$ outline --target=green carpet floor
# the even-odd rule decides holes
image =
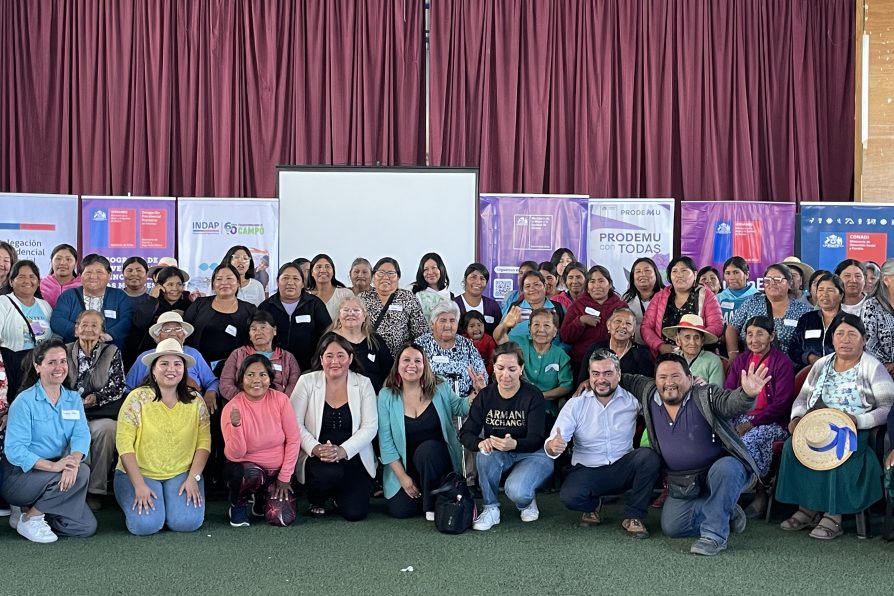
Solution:
[[[644,542],[627,538],[619,526],[621,505],[606,506],[606,523],[595,529],[577,528],[578,515],[564,509],[555,493],[538,497],[542,515],[537,523],[523,524],[513,509],[504,505],[502,523],[490,531],[444,536],[423,520],[393,520],[384,514],[384,500],[374,499],[372,516],[360,523],[348,523],[335,516],[315,520],[302,515],[293,527],[281,530],[256,522],[249,528],[231,529],[226,520],[226,503],[211,502],[204,527],[192,534],[163,533],[144,538],[127,535],[121,512],[112,504],[98,514],[100,533],[91,539],[62,539],[51,546],[28,543],[2,522],[0,540],[4,563],[0,568],[0,594],[317,594],[377,595],[382,594],[554,594],[566,596],[580,594],[887,594],[894,579],[894,543],[856,539],[853,518],[846,518],[846,535],[829,543],[811,539],[805,533],[789,534],[778,529],[778,523],[750,522],[744,534],[731,537],[729,549],[714,559],[689,555],[690,539],[667,539],[659,533],[658,513],[652,510],[646,524],[654,536]],[[881,520],[875,517],[875,533],[881,534]]]

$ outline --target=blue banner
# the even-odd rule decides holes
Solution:
[[[889,247],[894,247],[894,205],[841,203],[801,203],[800,259],[820,269],[833,270],[844,259],[852,258],[863,262],[872,261],[882,264],[891,253]]]

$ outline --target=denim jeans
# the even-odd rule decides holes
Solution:
[[[205,501],[204,480],[199,482],[199,489],[202,496],[202,504],[197,507],[187,503],[187,496],[185,492],[181,495],[177,494],[180,486],[187,477],[188,471],[169,479],[161,481],[143,477],[144,481],[157,497],[154,502],[155,508],[147,512],[139,513],[133,508],[135,493],[134,487],[126,474],[116,470],[114,477],[114,489],[117,502],[124,512],[128,531],[136,535],[149,535],[159,532],[166,523],[171,531],[190,532],[197,530],[204,523]]]
[[[519,509],[524,509],[533,501],[536,489],[552,474],[554,462],[541,450],[529,453],[505,452],[494,450],[490,454],[478,453],[476,457],[479,484],[482,492],[484,507],[499,507],[498,493],[501,476],[507,470],[512,469],[505,482],[505,492],[507,497],[514,502]]]
[[[669,497],[662,508],[661,520],[662,532],[671,537],[691,537],[698,536],[712,539],[721,544],[726,543],[730,530],[730,519],[740,495],[749,482],[751,474],[740,460],[730,455],[719,459],[709,469],[705,486],[700,497],[688,500]]]

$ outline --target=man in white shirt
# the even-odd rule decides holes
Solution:
[[[649,448],[632,448],[640,402],[634,396],[619,386],[621,375],[620,363],[616,355],[608,350],[596,350],[588,362],[589,382],[587,389],[580,395],[571,399],[560,412],[557,420],[544,446],[547,455],[554,459],[564,452],[568,444],[573,438],[572,469],[560,489],[560,500],[570,509],[583,512],[580,526],[591,527],[601,523],[602,495],[618,495],[631,489],[625,508],[622,526],[630,536],[641,539],[650,537],[643,523],[660,469],[661,457]]]

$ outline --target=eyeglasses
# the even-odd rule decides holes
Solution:
[[[765,285],[776,284],[780,284],[788,281],[786,277],[780,276],[775,276],[773,277],[763,277],[763,281]]]
[[[386,271],[380,270],[375,272],[375,276],[379,278],[386,278],[384,277],[392,278],[396,278],[398,274],[396,271]]]
[[[349,314],[347,315],[355,314],[353,315],[359,314],[363,311],[362,310],[358,308],[340,308],[340,312],[344,314]]]
[[[243,261],[247,262],[251,261],[251,257],[249,256],[232,255],[230,259],[232,260],[230,261]]]
[[[183,327],[178,325],[179,326],[165,326],[161,328],[161,332],[168,333],[174,333],[183,331]]]

